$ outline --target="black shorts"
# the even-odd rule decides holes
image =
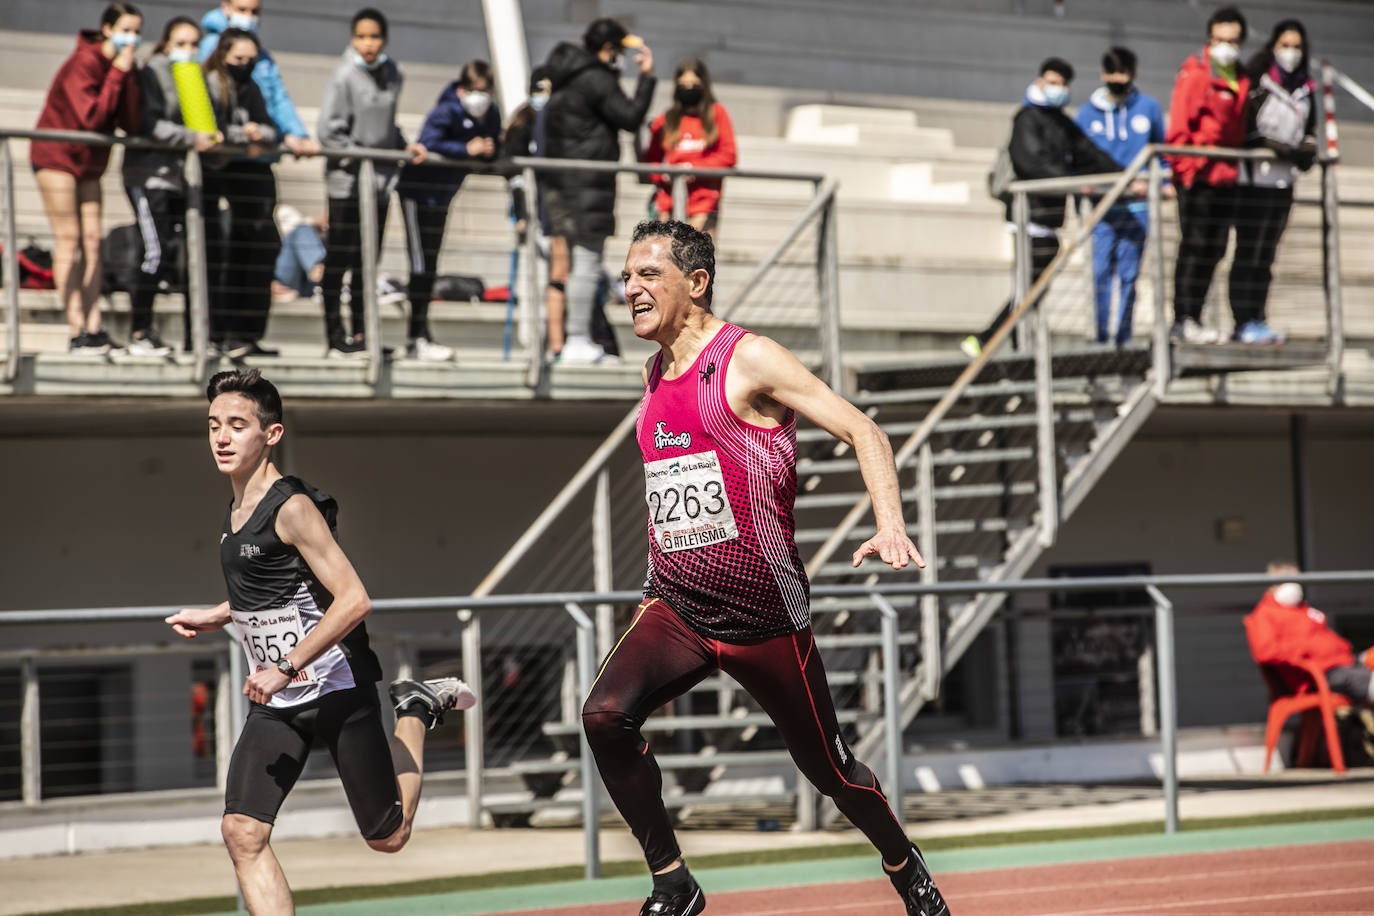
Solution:
[[[377,690],[372,684],[332,692],[302,705],[279,709],[253,703],[230,761],[227,779],[225,814],[241,814],[272,825],[281,805],[299,777],[313,746],[328,747],[362,836],[369,840],[384,839],[396,831],[404,820],[387,734],[383,730]]]

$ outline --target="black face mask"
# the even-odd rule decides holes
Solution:
[[[237,83],[245,83],[250,80],[254,64],[242,64],[238,65],[226,65],[226,70],[232,79]]]
[[[1129,93],[1133,85],[1132,81],[1109,81],[1104,84],[1111,94],[1117,97],[1124,97]]]
[[[677,86],[675,90],[675,100],[681,105],[686,108],[690,108],[700,104],[704,96],[704,91],[702,87],[698,86],[691,87]]]

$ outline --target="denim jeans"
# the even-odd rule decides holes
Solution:
[[[1102,344],[1111,339],[1111,311],[1113,288],[1119,279],[1118,319],[1115,342],[1123,344],[1131,340],[1133,315],[1141,256],[1145,244],[1147,216],[1122,208],[1112,208],[1093,230],[1093,266],[1095,285],[1096,338]]]

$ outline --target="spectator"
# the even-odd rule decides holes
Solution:
[[[412,359],[440,361],[453,359],[453,350],[434,341],[427,315],[450,206],[469,170],[462,167],[409,165],[402,170],[398,187],[410,259],[409,296],[411,307],[406,353]],[[463,66],[458,80],[446,86],[423,123],[418,142],[423,148],[451,159],[492,161],[498,154],[502,115],[492,98],[493,78],[490,66],[485,60],[472,60]]]
[[[709,72],[704,62],[696,58],[686,58],[679,63],[675,72],[674,102],[668,110],[653,120],[650,129],[650,141],[643,161],[673,165],[690,165],[708,168],[731,168],[737,163],[737,151],[732,123],[726,108],[715,100]],[[686,221],[695,228],[714,236],[717,223],[723,178],[697,178],[689,176],[686,206]],[[656,176],[659,187],[654,204],[659,220],[666,220],[672,216],[672,180],[666,176]]]
[[[1130,164],[1146,145],[1164,142],[1163,116],[1157,101],[1134,86],[1137,62],[1134,52],[1117,46],[1108,50],[1102,58],[1102,85],[1077,112],[1076,123],[1095,144],[1114,159],[1121,169]],[[1110,208],[1092,232],[1095,291],[1096,341],[1103,344],[1112,339],[1111,308],[1114,281],[1119,281],[1118,317],[1114,339],[1119,347],[1131,340],[1136,281],[1147,233],[1148,203],[1140,198],[1121,202]]]
[[[100,242],[102,237],[100,180],[110,156],[108,147],[34,140],[30,146],[30,159],[46,213],[54,231],[53,266],[57,292],[70,328],[69,348],[72,352],[107,353],[115,346],[103,326],[99,302],[101,286]],[[112,134],[117,127],[132,135],[140,130],[139,89],[135,68],[135,54],[140,41],[142,16],[132,4],[116,2],[104,8],[99,29],[80,31],[75,52],[57,70],[36,125],[39,130],[77,130]]]
[[[1315,85],[1309,73],[1309,52],[1306,32],[1300,21],[1289,19],[1276,24],[1268,44],[1247,63],[1250,90],[1247,102],[1247,125],[1246,146],[1272,149],[1280,158],[1276,160],[1244,160],[1237,192],[1236,248],[1229,287],[1230,298],[1237,315],[1234,339],[1243,343],[1281,343],[1283,338],[1266,323],[1266,305],[1278,243],[1287,223],[1299,172],[1311,168],[1317,153]]]
[[[1252,655],[1258,664],[1314,665],[1323,671],[1331,689],[1358,702],[1374,700],[1374,649],[1363,652],[1358,663],[1350,643],[1326,626],[1326,616],[1305,601],[1301,584],[1288,582],[1270,588],[1252,612],[1244,620]],[[1298,573],[1298,568],[1289,561],[1269,563],[1267,574],[1278,576]],[[1284,671],[1291,688],[1296,689],[1308,681],[1303,672]]]
[[[299,298],[311,298],[323,279],[326,250],[322,235],[327,227],[327,217],[322,216],[312,220],[305,220],[297,209],[288,205],[278,205],[276,212],[276,220],[283,243],[275,264],[272,285],[272,295],[275,300],[294,301]]]
[[[222,198],[229,204],[206,223],[211,342],[225,355],[235,360],[252,355],[277,355],[260,344],[270,300],[271,271],[279,241],[269,208],[264,223],[262,210],[272,199],[273,178],[269,165],[261,174],[252,158],[209,158],[205,175],[206,212],[214,215],[216,203]],[[258,42],[251,32],[232,28],[226,30],[203,67],[216,121],[229,145],[248,145],[251,157],[277,142],[278,132],[267,111],[262,94],[251,76],[258,52]],[[265,276],[261,268],[264,262],[268,265]]]
[[[1237,160],[1194,156],[1172,156],[1172,168],[1178,187],[1180,231],[1175,277],[1173,339],[1188,343],[1204,344],[1220,342],[1220,334],[1200,324],[1203,303],[1216,266],[1225,252],[1229,233],[1235,221]],[[1244,16],[1232,6],[1215,11],[1207,24],[1207,46],[1182,64],[1173,89],[1166,140],[1171,145],[1241,147],[1246,139],[1245,109],[1250,80],[1236,65],[1247,30]],[[1237,327],[1243,326],[1247,317],[1231,302]]]
[[[1008,149],[1016,179],[1034,179],[1119,171],[1119,167],[1113,159],[1095,145],[1063,110],[1069,99],[1074,70],[1066,61],[1052,56],[1041,64],[1038,78],[1028,86],[1023,105],[1014,118]],[[1029,221],[1027,227],[1030,245],[1032,285],[1060,251],[1056,231],[1064,223],[1065,193],[1029,196]],[[1016,304],[1014,298],[1007,302],[988,326],[978,334],[967,337],[961,344],[963,351],[972,358],[979,355],[983,347],[1010,315]],[[1016,232],[1009,198],[1006,202],[1006,215],[1009,231]]]
[[[396,122],[396,111],[403,80],[401,69],[385,53],[389,25],[384,15],[374,8],[365,8],[354,15],[351,25],[351,42],[325,89],[317,135],[328,146],[404,149],[412,154],[414,162],[424,161],[425,149],[421,144],[407,144]],[[388,162],[374,162],[376,187],[362,190],[357,184],[360,162],[354,159],[331,158],[326,175],[330,236],[322,284],[328,356],[341,357],[361,355],[365,349],[361,294],[350,298],[351,334],[344,330],[340,309],[340,295],[345,271],[352,271],[351,288],[355,293],[363,288],[359,198],[362,193],[373,193],[377,200],[377,244],[380,249],[390,195],[396,184],[401,166]]]
[[[620,158],[619,130],[638,131],[652,101],[655,83],[652,51],[614,19],[604,18],[594,21],[585,32],[582,47],[564,42],[553,48],[547,63],[553,89],[546,113],[546,151],[549,158],[616,161]],[[554,233],[565,239],[572,257],[566,295],[566,340],[560,355],[563,362],[595,362],[606,357],[606,351],[592,340],[591,327],[605,239],[616,229],[614,213],[616,174],[564,171],[549,174],[546,198]],[[619,64],[626,49],[638,49],[638,79],[633,99],[624,95],[618,83]]]
[[[123,179],[142,241],[142,259],[131,294],[132,329],[128,349],[131,354],[157,356],[170,353],[153,323],[153,302],[161,281],[170,279],[174,285],[183,282],[175,256],[185,232],[186,193],[183,173],[184,155],[182,151],[128,148],[123,155]],[[193,19],[180,15],[167,22],[161,39],[139,73],[142,134],[150,139],[207,152],[219,144],[222,135],[189,129],[183,121],[179,92],[173,72],[173,63],[185,62],[193,68],[202,31]],[[188,299],[184,312],[183,341],[189,350],[190,312]]]

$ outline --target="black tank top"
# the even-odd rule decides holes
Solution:
[[[292,603],[309,605],[322,614],[332,602],[332,596],[316,578],[296,548],[283,542],[275,531],[275,519],[286,499],[298,494],[307,495],[320,511],[337,540],[337,501],[294,476],[285,476],[274,482],[238,533],[232,530],[232,499],[226,513],[220,545],[222,567],[231,608],[237,611],[254,612],[280,608]],[[346,657],[356,684],[376,682],[382,677],[380,663],[370,646],[365,622],[361,622],[337,645]]]

